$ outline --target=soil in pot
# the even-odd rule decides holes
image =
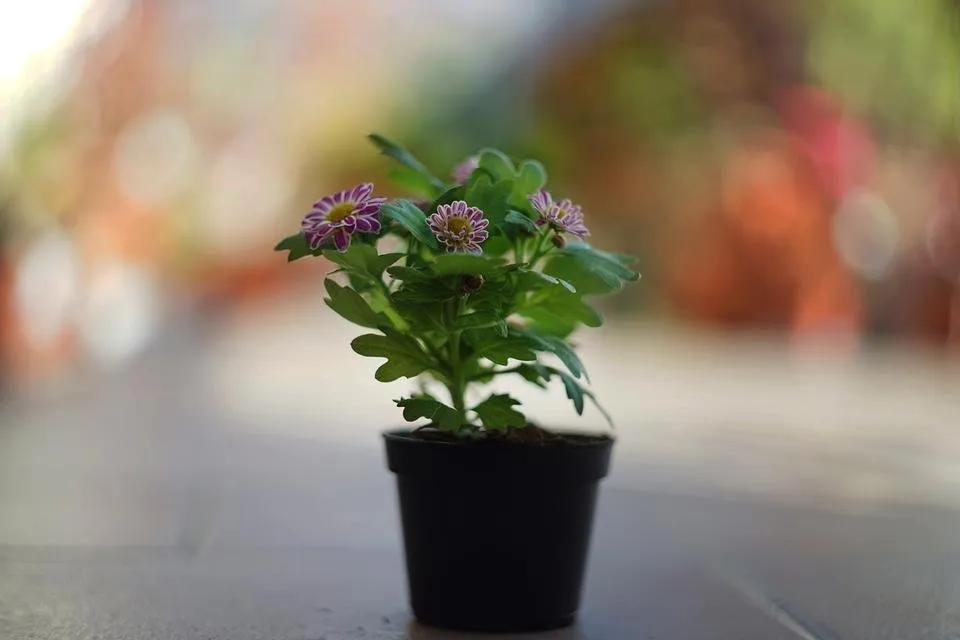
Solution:
[[[410,598],[414,614],[421,623],[449,629],[492,632],[536,631],[566,626],[574,622],[579,606],[599,481],[607,474],[614,439],[606,436],[556,434],[532,427],[507,436],[468,441],[431,430],[385,432],[388,467],[396,473],[405,546]]]

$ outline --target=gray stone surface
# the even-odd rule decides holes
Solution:
[[[336,347],[291,349],[318,329],[281,313],[205,329],[186,324],[130,369],[106,378],[89,377],[53,392],[24,396],[0,410],[0,640],[83,639],[314,640],[470,637],[421,628],[408,619],[392,480],[384,469],[377,429],[393,418],[387,402],[398,390],[371,391],[366,369]],[[791,639],[934,640],[960,638],[960,524],[951,467],[955,466],[954,369],[905,360],[879,373],[875,365],[785,360],[757,348],[709,348],[661,336],[629,342],[626,332],[613,343],[590,342],[585,350],[599,388],[608,382],[621,435],[613,475],[604,483],[582,616],[578,626],[542,637],[565,639]],[[860,392],[869,387],[889,390],[879,412]],[[904,393],[888,377],[928,381],[917,390]],[[707,388],[718,371],[728,371],[724,395]],[[785,609],[806,620],[819,636],[804,636]],[[822,422],[790,421],[791,410]],[[807,401],[818,396],[832,399],[818,410]],[[553,401],[531,405],[549,412]],[[751,588],[771,595],[765,603]]]

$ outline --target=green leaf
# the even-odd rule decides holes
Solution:
[[[397,252],[384,254],[377,254],[375,247],[372,254],[366,252],[364,263],[367,274],[376,279],[381,279],[385,269],[399,260],[406,254]]]
[[[552,291],[557,292],[544,297],[533,296],[534,303],[519,312],[524,315],[531,311],[537,311],[555,315],[566,320],[582,323],[587,326],[596,328],[603,324],[603,317],[599,312],[583,300],[582,296],[570,293],[558,288]]]
[[[421,270],[405,266],[395,266],[387,269],[387,273],[396,280],[420,283],[428,282],[432,279],[430,275]]]
[[[571,400],[578,415],[582,415],[584,407],[584,395],[582,389],[575,379],[569,375],[562,372],[558,372],[563,383],[567,397]]]
[[[530,328],[542,334],[552,336],[563,339],[571,335],[577,329],[577,322],[573,320],[563,317],[549,311],[542,310],[537,307],[530,307],[522,311],[520,315],[528,320]]]
[[[522,403],[506,394],[494,394],[473,408],[484,427],[493,430],[505,430],[509,428],[518,428],[525,427],[527,423],[524,415],[512,408]]]
[[[482,174],[476,180],[472,180],[468,185],[465,195],[465,199],[470,205],[480,208],[491,224],[498,227],[502,226],[507,212],[509,199],[513,189],[513,183],[509,180],[502,180],[492,183],[488,175]]]
[[[413,339],[391,331],[389,336],[376,334],[364,334],[354,339],[351,343],[352,349],[358,354],[368,357],[380,357],[388,359],[377,371],[375,376],[378,381],[389,382],[402,377],[412,378],[431,368],[432,364],[417,342]]]
[[[454,201],[463,199],[466,188],[464,185],[456,185],[449,188],[433,201],[430,207],[430,213],[434,212],[441,204],[449,204]]]
[[[434,198],[437,190],[428,177],[407,167],[401,167],[392,169],[387,173],[390,180],[399,186],[416,195],[426,198]]]
[[[605,273],[602,277],[597,275],[592,268],[569,256],[557,255],[547,262],[543,269],[543,273],[567,281],[575,288],[578,293],[586,295],[597,295],[606,294],[620,289],[622,284],[620,279]]]
[[[394,307],[403,319],[420,334],[429,331],[444,331],[448,328],[444,325],[444,301],[412,301],[401,298],[395,296],[393,302]]]
[[[434,273],[438,275],[477,275],[488,276],[497,272],[501,267],[503,260],[482,255],[452,253],[438,255],[432,264]]]
[[[577,291],[573,284],[565,280],[552,275],[535,270],[525,268],[521,268],[517,270],[521,275],[521,285],[526,286],[536,286],[545,283],[555,285],[559,285],[571,293],[576,293]]]
[[[483,251],[485,255],[496,257],[503,256],[513,249],[513,244],[510,238],[505,234],[494,234],[483,243]]]
[[[405,166],[424,177],[438,192],[446,187],[445,183],[432,174],[424,165],[407,150],[400,145],[378,134],[370,134],[368,138],[383,154],[396,160]]]
[[[469,329],[491,327],[503,320],[500,314],[492,311],[475,311],[475,312],[459,316],[454,320],[453,329]]]
[[[506,154],[496,149],[489,149],[482,149],[479,155],[479,166],[484,169],[490,172],[499,179],[506,179],[511,180],[515,177],[516,173],[512,162]]]
[[[324,249],[321,255],[351,273],[362,275],[370,279],[379,280],[382,276],[384,269],[404,256],[403,253],[378,254],[374,246],[363,244],[352,244],[346,252],[341,253],[333,249]]]
[[[504,219],[505,222],[514,225],[536,235],[540,230],[529,217],[514,209],[510,209],[507,213]]]
[[[455,431],[461,428],[460,419],[455,409],[429,396],[417,396],[394,401],[397,406],[403,408],[403,416],[406,421],[411,422],[421,418],[426,418],[444,430]]]
[[[585,243],[568,244],[560,253],[571,258],[594,275],[616,289],[620,288],[623,282],[639,280],[639,275],[630,269],[626,264],[631,264],[633,259],[627,256],[607,252],[591,247]]]
[[[582,415],[584,406],[584,398],[588,398],[591,402],[604,417],[608,424],[612,427],[614,427],[613,419],[597,400],[594,394],[590,391],[586,389],[568,374],[551,367],[542,367],[541,370],[548,380],[552,373],[560,377],[564,386],[567,396],[573,403],[578,415]]]
[[[578,356],[566,341],[558,337],[546,335],[540,335],[531,331],[514,330],[514,332],[526,337],[535,343],[538,349],[544,351],[554,354],[567,368],[574,377],[579,378],[582,376],[587,377],[582,363]]]
[[[449,287],[443,280],[435,278],[422,282],[406,282],[399,290],[392,294],[393,300],[412,303],[437,302],[451,299],[460,296],[460,292]]]
[[[543,165],[539,162],[535,160],[524,160],[521,164],[515,184],[515,194],[525,197],[542,189],[547,184],[547,174]]]
[[[307,256],[317,256],[321,254],[321,249],[311,250],[304,234],[302,232],[287,237],[282,240],[274,247],[274,251],[288,251],[287,261],[291,262]]]
[[[355,291],[349,288],[341,286],[328,277],[325,281],[326,291],[330,297],[325,299],[326,304],[334,311],[349,321],[364,327],[375,328],[386,322],[386,318],[379,315],[374,311],[363,297]]]
[[[531,383],[541,388],[546,388],[546,380],[549,379],[549,374],[545,377],[542,371],[542,367],[538,365],[531,365],[523,364],[516,367],[515,373]]]
[[[394,220],[409,231],[417,240],[435,250],[438,246],[436,238],[428,225],[425,213],[417,206],[407,200],[398,200],[381,206],[381,216]]]
[[[536,353],[524,344],[517,344],[509,342],[504,342],[486,348],[482,353],[483,357],[499,365],[507,365],[510,359],[521,361],[535,361],[537,357]]]

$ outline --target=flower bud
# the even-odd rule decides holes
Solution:
[[[555,247],[562,249],[565,245],[565,240],[560,234],[556,234],[552,236],[551,240]]]
[[[461,286],[463,293],[468,294],[476,293],[484,284],[484,278],[480,275],[468,275],[463,278]]]

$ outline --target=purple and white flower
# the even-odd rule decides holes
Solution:
[[[483,213],[480,209],[468,205],[465,201],[460,200],[447,204],[438,205],[436,212],[429,216],[428,223],[430,228],[440,243],[444,245],[447,251],[453,253],[481,253],[480,244],[488,238],[488,221],[483,217]]]
[[[356,232],[367,233],[379,233],[381,226],[379,216],[380,208],[388,199],[381,197],[371,197],[374,187],[373,183],[363,183],[349,190],[345,190],[322,198],[313,204],[312,210],[304,218],[301,224],[301,228],[311,249],[315,250],[332,239],[333,244],[338,251],[344,252],[349,248],[352,234]]]
[[[480,159],[478,155],[474,155],[462,160],[454,169],[451,175],[454,180],[457,184],[464,184],[468,181],[472,174],[479,166]]]
[[[558,233],[562,232],[582,239],[591,234],[583,222],[583,215],[581,207],[575,204],[569,199],[564,199],[559,202],[555,202],[550,194],[545,189],[529,196],[529,200],[540,217],[536,222],[537,226],[548,225]]]

